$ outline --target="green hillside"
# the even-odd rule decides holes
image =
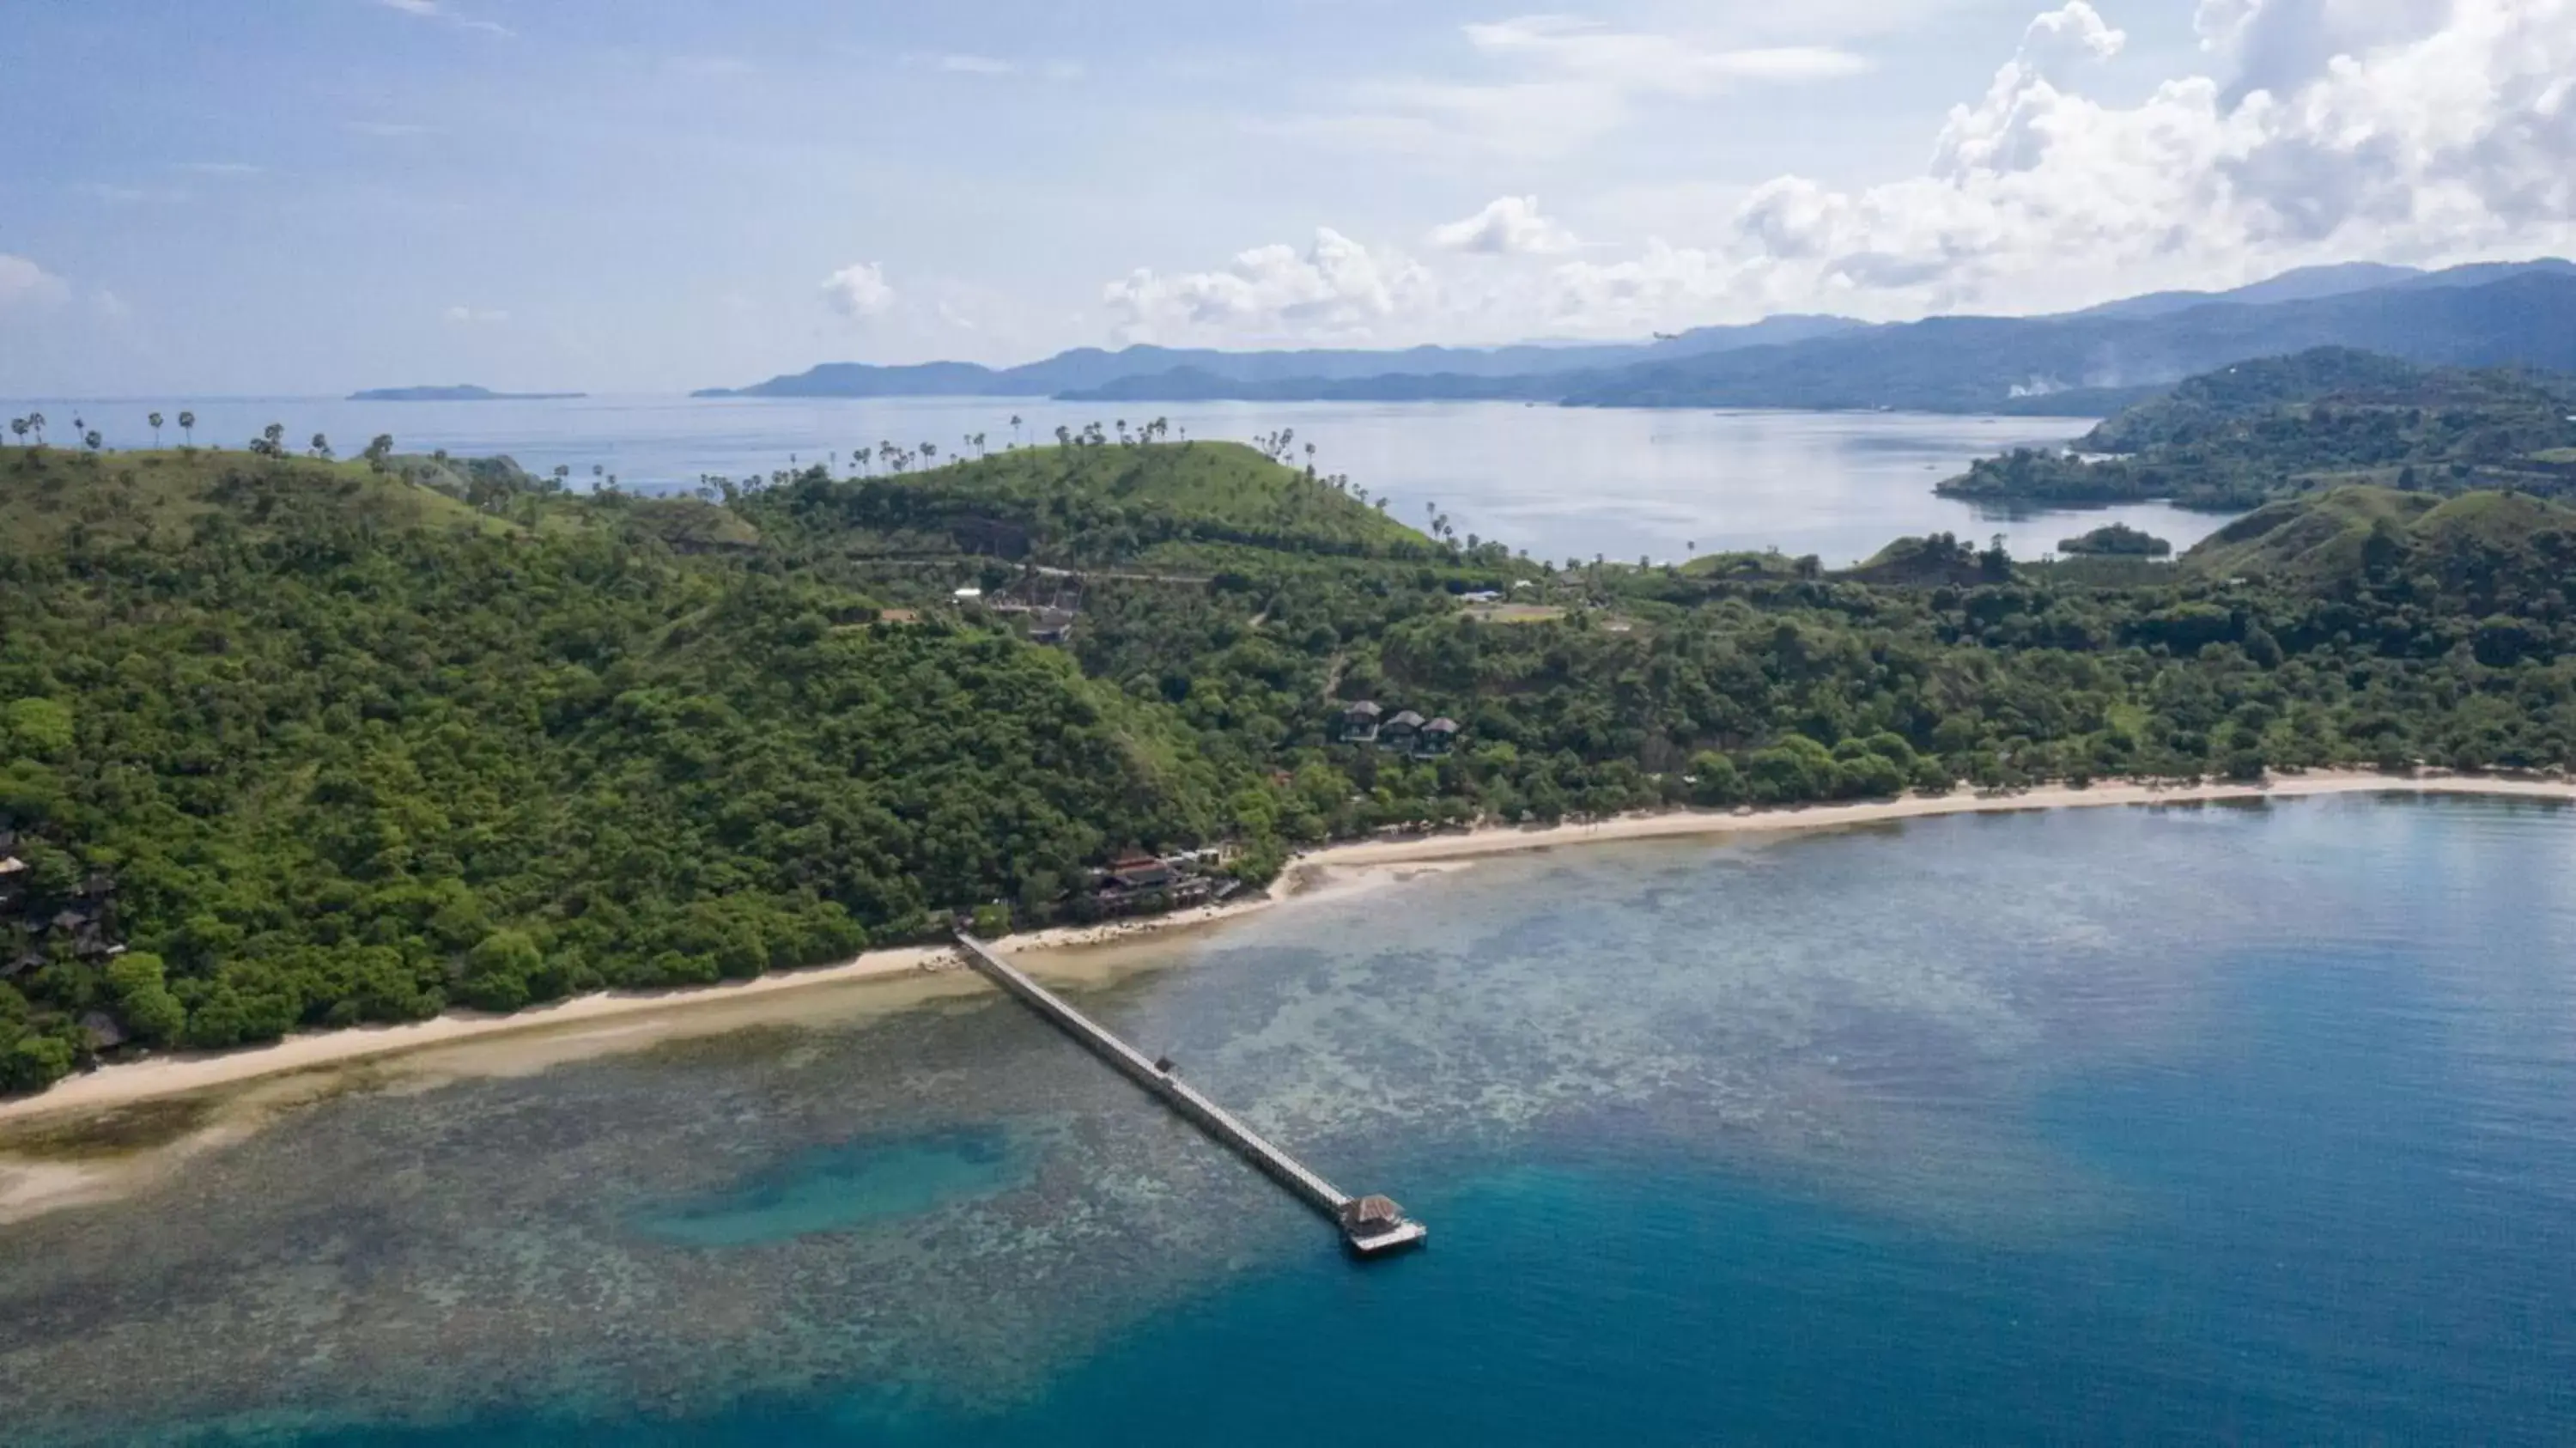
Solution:
[[[2576,598],[2576,509],[2522,494],[2472,493],[2446,500],[2370,487],[2351,487],[2260,508],[2186,553],[2183,566],[2204,577],[2261,580],[2270,585],[2341,597],[2366,595],[2387,606],[2490,619],[2497,613],[2555,621]]]
[[[945,908],[1041,893],[1121,848],[1194,844],[1217,831],[1228,782],[1168,711],[1085,679],[1066,656],[957,619],[901,628],[873,625],[874,602],[844,589],[691,558],[626,520],[638,500],[550,498],[535,529],[366,468],[212,453],[76,458],[49,451],[0,468],[0,819],[22,863],[0,914],[0,1085],[41,1082],[89,1049],[80,1020],[103,1013],[145,1042],[215,1048],[311,1025],[412,1018],[458,1002],[501,1008],[603,985],[671,985],[843,957],[870,940],[917,935]],[[99,916],[95,877],[116,885],[106,924],[132,952],[101,970],[55,915]]]
[[[1227,543],[1298,552],[1377,557],[1431,557],[1438,545],[1328,480],[1274,461],[1251,447],[1233,443],[1077,441],[1058,446],[1020,449],[885,478],[834,480],[815,473],[747,498],[743,511],[782,539],[836,539],[867,548],[942,547],[1051,562],[1112,562],[1173,542]]]
[[[2024,449],[1976,462],[1967,474],[1939,485],[1945,495],[1995,502],[2109,503],[2167,499],[2189,506],[2236,510],[2318,489],[2361,483],[2443,494],[2507,488],[2549,494],[2576,494],[2576,468],[2566,461],[2576,440],[2576,376],[2425,368],[2372,354],[2331,348],[2239,365],[2192,379],[2103,423],[2065,452]]]
[[[503,526],[457,498],[403,481],[358,462],[327,462],[303,458],[254,459],[243,453],[201,448],[93,454],[56,448],[0,452],[0,547],[28,554],[69,546],[182,546],[203,527],[227,530],[244,540],[298,534],[320,524],[373,531],[457,529],[488,532]]]
[[[951,909],[1035,923],[1098,907],[1085,876],[1123,851],[1233,843],[1244,878],[1266,880],[1293,846],[1439,822],[1556,820],[1678,805],[1781,804],[2106,776],[2189,777],[2337,765],[2563,768],[2576,760],[2576,512],[2526,496],[2323,489],[2254,513],[2174,565],[2022,564],[1948,536],[1900,541],[1850,572],[1763,553],[1670,566],[1536,564],[1497,541],[1428,537],[1391,522],[1355,489],[1226,445],[1104,441],[855,479],[808,473],[693,499],[576,493],[498,460],[379,458],[377,467],[217,452],[0,456],[0,859],[0,1083],[6,1090],[143,1048],[232,1046],[297,1029],[419,1017],[456,1004],[502,1009],[602,986],[676,985],[808,964],[932,931]],[[1401,744],[1345,740],[1345,708],[1359,700],[1459,726]]]

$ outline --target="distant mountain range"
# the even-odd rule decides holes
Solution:
[[[692,395],[703,397],[1049,396],[1090,391],[1133,379],[1178,373],[1204,374],[1248,387],[1319,386],[1394,377],[1443,376],[1489,379],[1547,375],[1806,340],[1867,329],[1868,324],[1837,317],[1782,315],[1744,326],[1702,328],[1643,344],[1527,344],[1488,349],[1425,346],[1400,351],[1306,350],[1243,353],[1137,345],[1113,352],[1085,347],[1005,370],[948,361],[895,367],[836,362],[741,389],[706,389]]]
[[[2521,365],[2576,372],[2576,262],[2546,259],[2425,271],[2369,263],[2301,269],[2226,293],[2157,292],[2064,315],[2027,318],[1955,316],[1884,326],[1825,316],[1780,316],[1745,326],[1703,328],[1638,344],[1233,353],[1162,348],[1080,349],[1007,370],[953,362],[903,367],[831,364],[738,390],[711,389],[698,396],[839,397],[951,395],[1052,397],[1083,401],[1515,400],[1585,406],[1873,409],[2097,415],[2116,410],[2178,380],[2237,362],[2325,346],[2358,347],[2433,366]]]
[[[588,395],[580,392],[505,393],[469,384],[425,385],[365,390],[351,394],[347,400],[373,402],[496,401],[549,400],[579,399]]]

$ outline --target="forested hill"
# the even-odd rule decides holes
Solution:
[[[1383,828],[1589,816],[1681,804],[1781,803],[2115,775],[2188,776],[2334,764],[2565,767],[2576,752],[2576,515],[2536,499],[2339,490],[2258,512],[2180,562],[2029,565],[1943,537],[1904,541],[1849,575],[1762,553],[1673,568],[1532,561],[1496,541],[1402,528],[1347,479],[1312,475],[1285,434],[1256,449],[1168,440],[1153,428],[962,460],[871,458],[896,474],[727,484],[706,499],[573,495],[507,465],[374,455],[360,464],[217,452],[0,452],[0,1085],[31,1088],[83,1063],[167,1045],[221,1047],[301,1028],[413,1018],[459,1004],[501,1009],[605,985],[676,985],[811,963],[932,931],[950,909],[1035,923],[1095,905],[1094,870],[1128,852],[1231,843],[1243,879],[1266,880],[1289,847]]]
[[[2445,494],[2509,488],[2551,496],[2576,494],[2576,376],[2518,371],[2426,368],[2372,353],[2330,348],[2240,364],[2190,380],[2099,425],[2065,453],[2024,450],[1976,463],[1968,474],[1939,486],[1945,495],[2001,501],[2106,502],[2170,499],[2188,506],[2236,510],[2322,488],[2363,483]]]
[[[872,939],[918,935],[939,909],[1040,892],[1122,848],[1194,845],[1224,827],[1222,803],[1248,772],[1213,765],[1170,711],[1085,679],[1066,656],[951,617],[886,627],[870,595],[779,572],[675,554],[661,536],[678,504],[524,491],[468,503],[362,466],[206,452],[84,455],[17,450],[0,470],[0,818],[20,863],[0,912],[0,1079],[23,1087],[60,1073],[97,1041],[84,1016],[150,1043],[221,1047],[308,1025],[413,1018],[459,1002],[500,1009],[602,985],[673,985],[845,957]],[[75,947],[99,925],[133,948],[104,966]]]

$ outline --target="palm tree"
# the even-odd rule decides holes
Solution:
[[[332,456],[332,450],[324,433],[316,432],[311,439],[310,445],[312,456],[328,461]]]
[[[158,410],[148,414],[147,421],[153,432],[155,450],[159,448],[161,430],[164,424],[164,417]]]
[[[1014,444],[1019,441],[1023,420],[1020,415],[1014,413],[1009,420],[1013,431]]]
[[[284,431],[282,423],[272,422],[263,429],[261,437],[265,447],[265,454],[272,457],[282,456],[282,442]]]
[[[36,437],[36,444],[40,449],[44,444],[44,430],[46,426],[46,419],[40,411],[29,413],[27,420]]]
[[[83,436],[84,445],[90,452],[94,453],[100,450],[103,444],[102,434],[96,430],[87,430]]]
[[[12,418],[9,425],[12,432],[16,437],[21,447],[25,447],[30,428],[28,421],[25,417]]]
[[[196,419],[193,411],[183,411],[178,414],[178,423],[182,427],[184,440],[188,446],[193,447],[193,429]]]

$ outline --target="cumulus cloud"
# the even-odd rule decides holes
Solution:
[[[489,326],[507,323],[510,319],[510,312],[501,309],[479,308],[462,305],[454,305],[445,309],[441,317],[447,324],[462,326]]]
[[[2406,0],[2211,0],[2199,17],[2212,51],[2255,69],[2235,75],[2177,77],[2130,107],[2102,105],[2079,89],[2089,65],[2118,52],[2124,36],[2083,0],[2037,16],[1982,98],[1950,111],[1923,176],[1847,192],[1787,176],[1756,189],[1694,283],[1747,302],[1784,294],[1872,296],[1880,310],[2078,300],[2144,285],[2226,283],[2291,264],[2365,256],[2422,262],[2566,246],[2576,230],[2576,0],[2462,0],[2438,9]]]
[[[1885,320],[1948,310],[2047,311],[2158,288],[2230,286],[2295,266],[2360,258],[2426,264],[2576,251],[2576,0],[2203,0],[2197,20],[2211,73],[2174,76],[2130,104],[2105,103],[2085,92],[2126,36],[2087,0],[2037,14],[1983,93],[1947,113],[1921,173],[1871,186],[1839,187],[1792,174],[1754,185],[1730,214],[1688,238],[1651,238],[1627,254],[1551,255],[1563,232],[1519,196],[1430,233],[1433,251],[1495,257],[1472,279],[1340,239],[1312,254],[1262,247],[1220,272],[1168,277],[1143,272],[1109,290],[1134,325],[1213,338],[1366,331],[1387,340],[1499,340],[1528,335],[1618,335],[1795,310],[1830,310]],[[1705,56],[1638,57],[1599,28],[1533,21],[1479,29],[1488,49],[1549,48],[1560,71],[1625,63],[1660,86],[1710,83]],[[1313,255],[1366,257],[1365,275],[1407,277],[1402,287],[1337,284]]]
[[[1373,338],[1384,324],[1428,310],[1433,282],[1420,265],[1394,252],[1379,253],[1329,228],[1318,228],[1312,245],[1303,251],[1281,243],[1243,251],[1223,270],[1169,275],[1142,268],[1104,288],[1103,301],[1121,321],[1121,334],[1129,341],[1173,340],[1202,335],[1245,338],[1307,337],[1362,341]]]
[[[1579,245],[1572,232],[1542,213],[1536,196],[1502,196],[1490,202],[1475,215],[1436,227],[1429,234],[1428,243],[1438,250],[1504,256],[1547,255],[1571,251]]]
[[[68,300],[71,294],[67,283],[28,258],[0,252],[0,312],[54,305]]]
[[[1471,78],[1411,76],[1373,80],[1347,89],[1336,110],[1287,123],[1292,131],[1360,142],[1373,147],[1432,152],[1467,150],[1543,157],[1572,151],[1636,119],[1642,103],[1658,98],[1700,99],[1748,84],[1786,84],[1840,78],[1866,72],[1871,62],[1856,53],[1826,45],[1727,47],[1687,33],[1626,30],[1565,16],[1537,15],[1464,26],[1462,33],[1475,74]]]
[[[827,303],[851,321],[863,321],[883,314],[894,305],[897,291],[886,281],[881,266],[861,261],[840,269],[827,278],[822,287]]]

